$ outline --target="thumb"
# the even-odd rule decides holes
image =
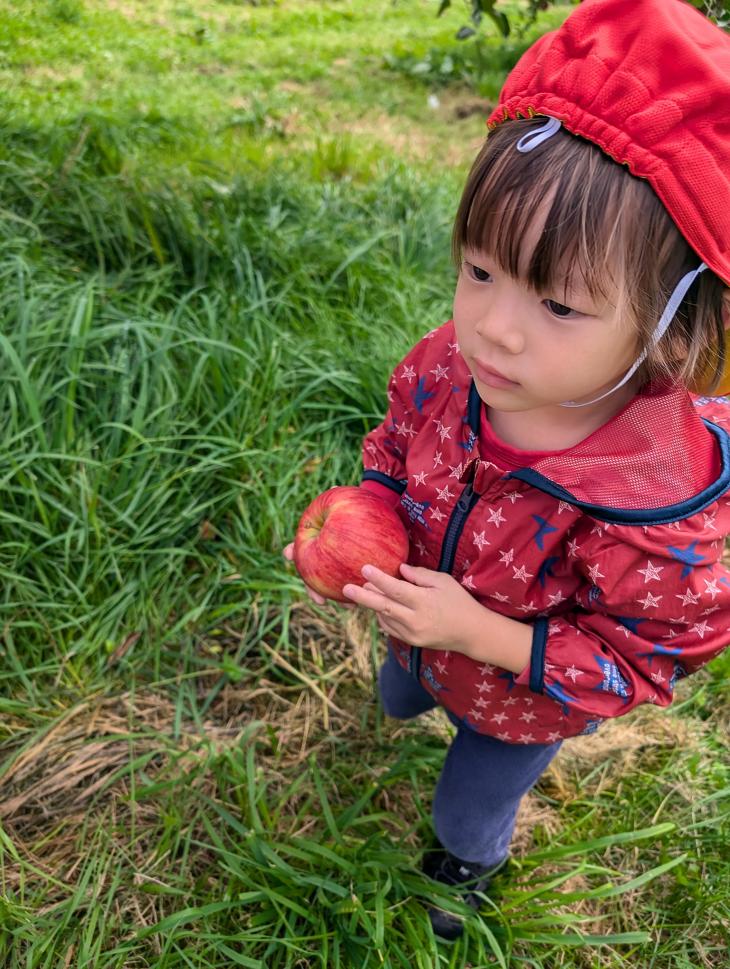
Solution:
[[[403,562],[400,567],[401,573],[405,579],[419,586],[426,587],[436,587],[442,574],[436,571],[422,567],[413,566]]]

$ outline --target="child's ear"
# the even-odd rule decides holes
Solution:
[[[722,304],[722,311],[723,325],[726,330],[730,329],[730,288],[726,288],[723,293]]]

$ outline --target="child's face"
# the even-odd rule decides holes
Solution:
[[[482,400],[497,411],[525,411],[554,406],[567,401],[591,400],[618,383],[640,353],[636,330],[618,318],[615,307],[609,300],[595,299],[582,287],[574,286],[554,292],[537,293],[520,280],[512,277],[500,268],[488,253],[466,248],[456,289],[453,314],[459,348],[471,371]],[[636,383],[631,381],[611,398],[621,406],[635,393]],[[495,379],[485,368],[497,371],[511,382]],[[569,414],[569,410],[556,408],[556,416]],[[533,242],[525,256],[525,266],[532,250]]]

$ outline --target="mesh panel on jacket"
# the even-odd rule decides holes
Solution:
[[[575,447],[555,458],[546,457],[533,464],[534,470],[557,482],[580,500],[615,508],[636,509],[659,508],[688,500],[710,485],[719,475],[721,464],[719,449],[715,438],[696,411],[690,396],[683,388],[663,385],[645,387],[629,406]],[[650,456],[650,460],[642,460],[642,456]]]

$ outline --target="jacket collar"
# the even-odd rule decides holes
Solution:
[[[659,524],[684,519],[706,508],[730,487],[730,438],[725,430],[700,416],[688,391],[676,384],[647,384],[624,409],[586,438],[559,454],[539,459],[531,466],[509,473],[507,477],[521,480],[602,520],[630,524]],[[478,436],[482,403],[472,379],[469,393],[466,420],[470,431]],[[479,457],[489,461],[489,455],[482,452]]]

